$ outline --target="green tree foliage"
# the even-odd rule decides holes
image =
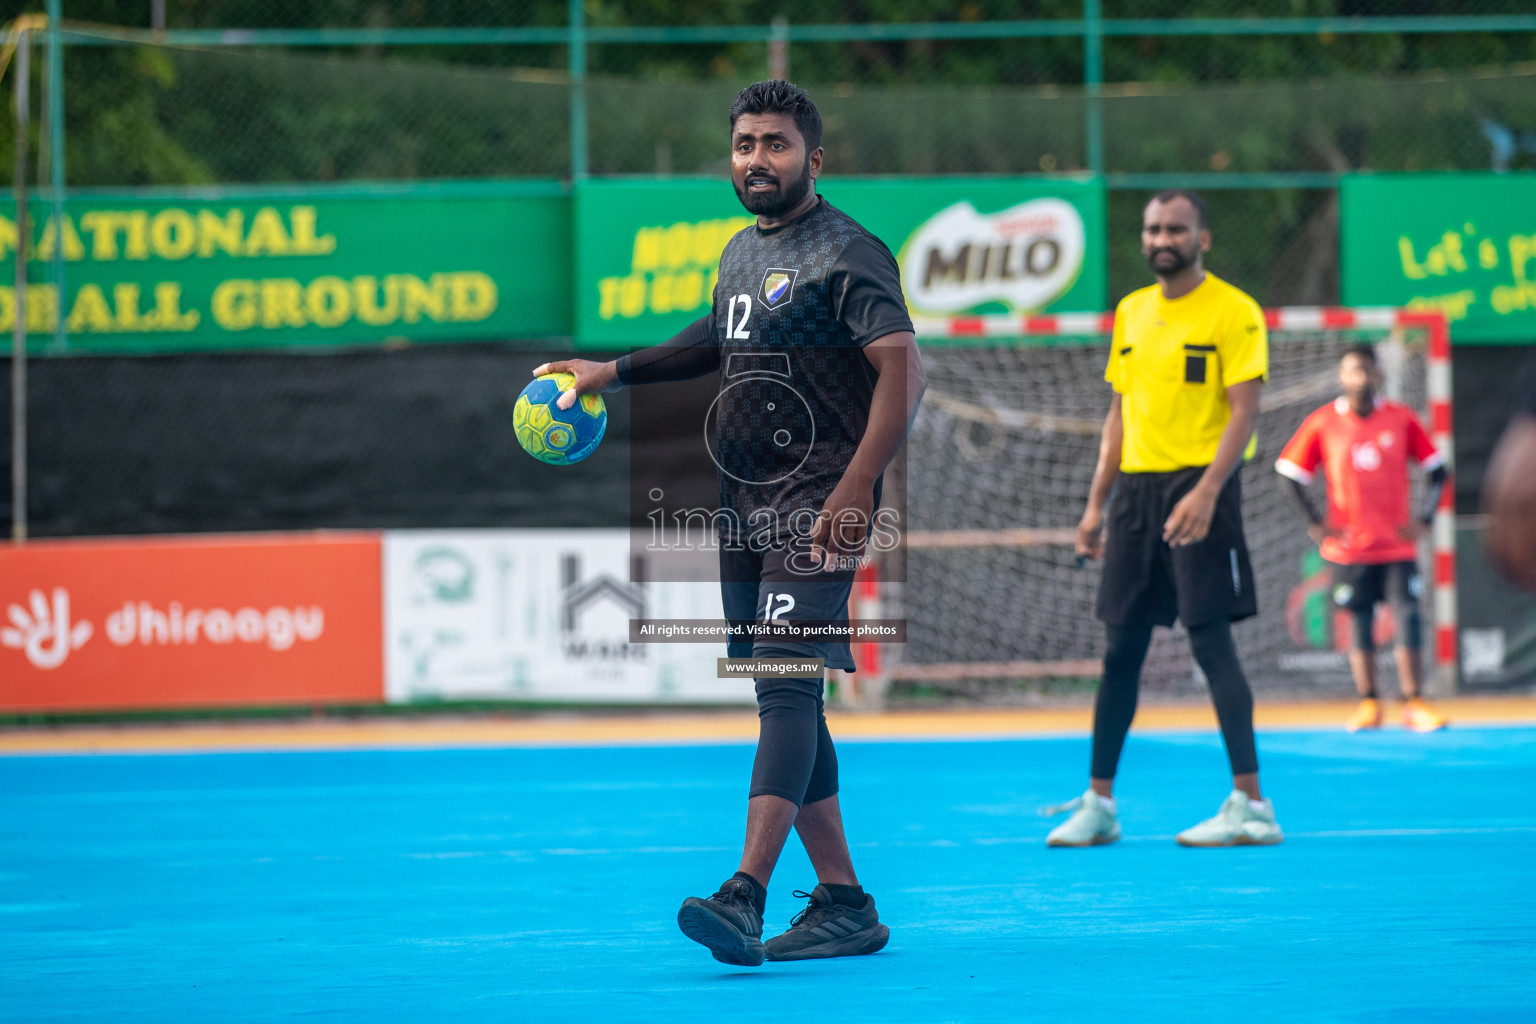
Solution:
[[[174,59],[168,51],[146,48],[108,48],[70,51],[72,73],[65,88],[66,166],[71,183],[139,185],[150,184],[203,184],[219,180],[214,168],[205,157],[195,155],[196,141],[182,136],[164,120],[161,104],[165,95],[178,85],[179,75]],[[30,90],[33,101],[29,140],[35,166],[43,166],[46,135],[42,106],[46,95],[44,49],[35,46],[31,63]],[[8,115],[0,120],[0,151],[11,153],[15,135],[15,121]],[[6,93],[9,100],[12,69],[7,70]]]

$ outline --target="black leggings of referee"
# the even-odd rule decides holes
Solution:
[[[1091,770],[1093,780],[1112,780],[1115,775],[1123,745],[1136,711],[1141,671],[1151,640],[1153,626],[1109,626],[1103,678],[1096,695]],[[1253,695],[1236,653],[1229,621],[1224,619],[1188,628],[1192,654],[1207,678],[1234,777],[1259,771],[1253,727]]]

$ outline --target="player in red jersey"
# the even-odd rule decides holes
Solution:
[[[1373,629],[1375,604],[1385,600],[1392,603],[1396,627],[1396,657],[1404,705],[1404,725],[1422,733],[1442,728],[1447,721],[1421,697],[1421,625],[1418,599],[1422,588],[1417,567],[1417,542],[1432,521],[1447,476],[1443,459],[1410,407],[1378,397],[1380,374],[1374,349],[1364,345],[1348,349],[1340,359],[1339,380],[1344,396],[1312,413],[1288,442],[1276,464],[1311,523],[1309,532],[1332,567],[1334,603],[1353,612],[1354,634],[1349,660],[1361,702],[1346,726],[1351,732],[1380,727],[1383,718],[1377,690]],[[1409,463],[1417,462],[1428,475],[1428,494],[1417,520],[1410,513]],[[1326,516],[1319,513],[1306,490],[1320,468],[1325,473],[1328,504]]]

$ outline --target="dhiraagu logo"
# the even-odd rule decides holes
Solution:
[[[1041,310],[1064,295],[1074,284],[1083,268],[1086,252],[1086,229],[1080,213],[1069,201],[1040,197],[991,214],[982,214],[968,201],[955,202],[923,223],[910,235],[899,256],[903,288],[909,305],[918,313],[941,314],[963,312],[988,303],[1001,303],[1018,312]]]
[[[31,590],[27,604],[11,603],[6,610],[10,625],[0,629],[0,646],[21,650],[34,667],[45,670],[57,668],[67,659],[70,653],[83,647],[93,634],[95,627],[88,621],[71,622],[69,591],[61,587],[54,587],[49,595],[40,589]]]

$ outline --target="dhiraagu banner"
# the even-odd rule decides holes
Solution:
[[[1099,179],[1020,177],[963,179],[822,179],[819,192],[885,241],[901,264],[904,293],[913,313],[932,316],[980,312],[1101,311],[1107,303],[1104,187]],[[589,180],[578,187],[576,198],[576,324],[578,345],[602,348],[661,342],[708,311],[720,252],[733,234],[754,222],[738,202],[727,180]]]
[[[1536,173],[1424,174],[1404,175],[1354,175],[1342,179],[1342,298],[1350,306],[1388,305],[1445,311],[1454,342],[1528,343],[1536,340]]]
[[[30,236],[26,319],[33,349],[48,350],[61,309],[53,276],[54,248],[62,246],[67,297],[63,307],[69,352],[160,351],[429,340],[538,339],[571,335],[569,198],[556,182],[492,182],[448,185],[361,186],[210,192],[205,200],[188,195],[71,196],[59,225],[47,200],[29,202]],[[18,241],[14,202],[0,206],[0,331],[10,332],[16,314],[12,271]]]

